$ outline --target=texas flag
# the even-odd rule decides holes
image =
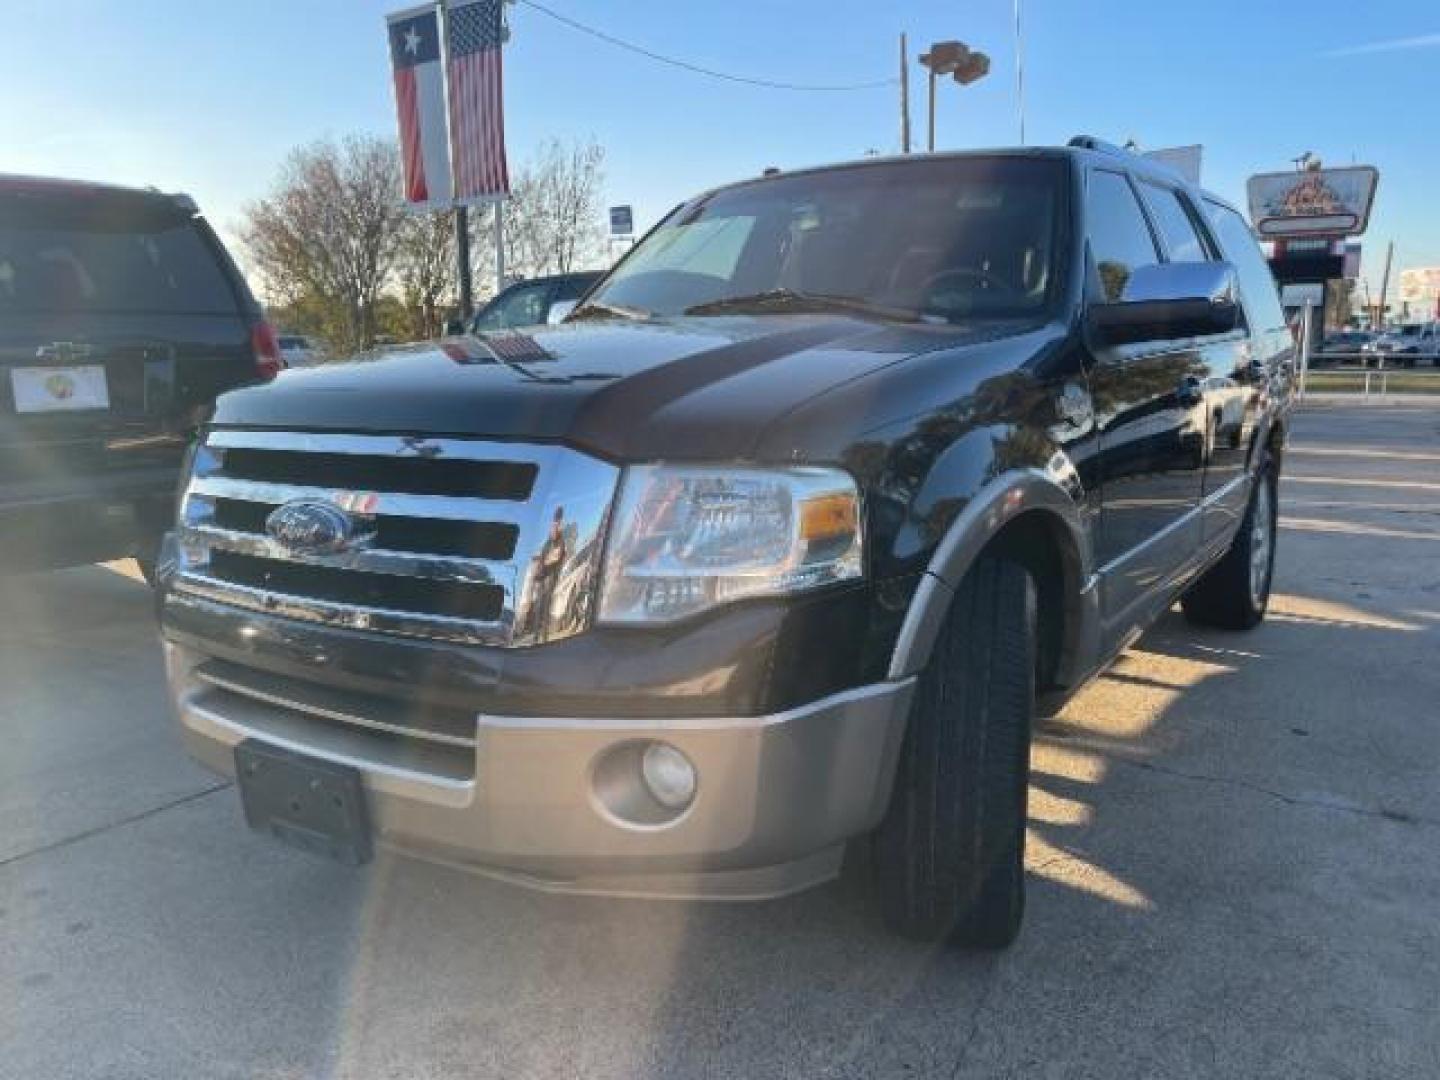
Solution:
[[[412,204],[450,205],[452,192],[445,107],[445,82],[441,59],[441,42],[437,7],[433,4],[387,15],[404,175],[405,199]]]

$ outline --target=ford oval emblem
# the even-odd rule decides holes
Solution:
[[[327,500],[310,498],[294,500],[281,505],[268,515],[265,524],[266,534],[285,551],[299,555],[320,555],[341,553],[349,547],[354,536],[354,524],[352,518],[342,509]]]

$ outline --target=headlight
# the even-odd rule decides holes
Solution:
[[[844,471],[822,468],[724,468],[653,465],[628,468],[616,509],[605,565],[600,622],[633,624],[667,622],[748,597],[789,595],[832,582],[860,577],[862,570],[859,498],[854,480]]]

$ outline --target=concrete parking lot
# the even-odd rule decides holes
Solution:
[[[1030,913],[1021,942],[999,957],[949,953],[888,939],[859,876],[790,900],[736,907],[544,897],[447,869],[388,857],[361,873],[297,854],[243,830],[234,790],[187,762],[171,728],[146,588],[115,565],[7,581],[0,595],[0,1077],[911,1077],[1437,1077],[1440,1065],[1440,407],[1417,401],[1376,408],[1312,403],[1297,419],[1285,484],[1276,594],[1268,622],[1249,636],[1197,631],[1172,613],[1040,733],[1033,776]]]

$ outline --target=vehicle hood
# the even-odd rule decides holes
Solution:
[[[990,323],[973,327],[878,323],[854,318],[787,314],[746,317],[580,322],[395,347],[334,364],[285,372],[271,384],[228,394],[219,401],[214,423],[233,426],[443,435],[562,441],[615,459],[751,457],[763,434],[782,418],[818,396],[916,355],[1006,337],[1023,328]]]

